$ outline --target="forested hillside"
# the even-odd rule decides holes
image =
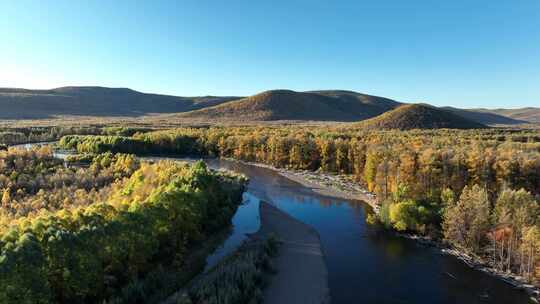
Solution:
[[[442,128],[455,129],[463,129],[486,128],[486,126],[471,120],[465,118],[448,111],[427,105],[419,104],[410,104],[401,106],[374,118],[363,121],[358,124],[358,127],[369,129],[380,129],[378,130],[391,129],[407,130],[414,129],[438,129]]]
[[[377,220],[392,229],[419,233],[442,239],[463,251],[483,256],[496,268],[516,273],[535,281],[539,278],[535,268],[540,265],[540,226],[539,215],[540,175],[540,135],[538,131],[489,129],[477,130],[453,130],[369,131],[359,128],[313,128],[309,131],[298,127],[246,127],[238,128],[181,129],[146,133],[130,137],[67,136],[62,139],[61,146],[76,149],[80,152],[101,152],[106,151],[148,153],[180,153],[227,157],[270,164],[274,166],[351,175],[357,182],[376,195],[381,208]]]
[[[389,99],[346,91],[326,91],[298,92],[287,90],[274,90],[265,92],[235,101],[224,103],[220,105],[182,114],[181,117],[203,120],[232,120],[255,121],[284,120],[308,120],[331,121],[354,121],[364,119],[378,115],[396,107],[399,103]]]

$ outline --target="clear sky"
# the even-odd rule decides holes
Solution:
[[[540,106],[540,0],[528,0],[378,1],[294,1],[203,1],[112,1],[54,0],[46,1],[0,0],[0,87],[49,88],[68,85],[94,85],[132,88],[141,91],[188,96],[199,95],[250,95],[268,89],[286,88],[295,90],[344,89],[388,97],[407,102],[422,101],[437,105],[452,105],[462,107],[507,107]]]

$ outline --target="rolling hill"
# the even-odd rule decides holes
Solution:
[[[48,118],[58,115],[112,116],[136,116],[154,113],[170,113],[190,111],[218,104],[240,98],[238,97],[217,97],[213,96],[195,97],[180,97],[165,95],[143,93],[125,88],[87,87],[63,87],[49,90],[35,90],[4,88],[0,88],[0,119]]]
[[[397,129],[401,130],[420,129],[437,129],[441,128],[458,129],[463,129],[486,128],[486,126],[455,114],[453,112],[423,104],[410,104],[403,105],[393,110],[387,112],[379,116],[357,123],[357,127],[368,129]]]
[[[477,109],[472,110],[481,113],[485,113],[503,116],[513,119],[532,123],[540,123],[540,108],[536,107],[524,107],[526,108],[510,109],[483,109],[485,108]]]
[[[487,111],[483,111],[475,109],[462,109],[451,107],[442,107],[442,109],[449,111],[464,118],[480,123],[488,125],[513,125],[526,123],[527,121],[507,116],[492,112]]]
[[[323,91],[297,92],[289,90],[271,90],[252,96],[195,111],[179,114],[180,117],[207,120],[231,120],[254,121],[289,120],[347,121],[356,121],[373,117],[399,106],[401,103],[385,98],[348,91]]]
[[[351,122],[372,118],[399,107],[403,104],[391,99],[343,90],[324,90],[301,92],[286,90],[270,90],[248,97],[221,97],[217,96],[185,97],[144,93],[126,88],[119,88],[70,86],[47,90],[36,90],[9,88],[0,88],[0,119],[33,119],[50,118],[58,116],[142,116],[150,114],[170,114],[173,118],[204,121],[220,120],[225,121],[275,121],[279,120],[300,121],[334,121]],[[444,109],[470,121],[488,125],[500,124],[511,125],[527,122],[540,122],[540,108],[527,108],[511,110],[503,109],[462,109],[446,107]]]

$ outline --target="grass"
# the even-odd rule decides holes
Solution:
[[[270,258],[277,256],[279,243],[273,236],[267,239],[262,241],[249,240],[245,242],[236,252],[226,258],[208,271],[194,282],[186,289],[176,294],[172,303],[181,304],[252,304],[262,303],[262,292],[265,286],[268,275],[275,271]]]

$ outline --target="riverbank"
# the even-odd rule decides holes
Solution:
[[[455,257],[473,269],[480,271],[503,281],[513,286],[526,292],[530,296],[530,300],[536,303],[540,303],[540,288],[527,282],[525,278],[517,275],[499,270],[491,266],[490,263],[479,257],[470,255],[456,248],[441,248],[441,253],[453,256]]]
[[[219,298],[232,300],[237,297],[231,290],[242,287],[248,281],[252,290],[252,300],[260,301],[265,304],[298,303],[329,304],[330,300],[326,266],[318,233],[311,227],[293,218],[289,215],[270,204],[265,202],[260,202],[259,207],[261,222],[260,230],[250,236],[235,252],[226,257],[207,272],[201,273],[183,288],[172,295],[161,304],[190,304],[212,299],[214,291]],[[248,260],[261,250],[266,250],[261,257],[270,259],[267,264],[271,265],[272,274],[263,269],[254,270],[261,262],[258,257],[251,264]],[[277,243],[277,254],[272,255],[267,253],[268,242]],[[219,287],[224,290],[218,291]]]
[[[320,239],[316,230],[292,217],[269,203],[261,202],[260,206],[261,224],[260,230],[250,237],[254,239],[265,239],[275,234],[280,243],[279,254],[273,261],[277,272],[270,280],[269,285],[263,290],[263,304],[297,303],[326,304],[330,303],[330,297],[328,283],[328,274]]]
[[[273,272],[271,259],[277,255],[279,251],[279,242],[274,238],[269,238],[258,240],[250,240],[245,242],[233,253],[224,258],[217,264],[212,267],[207,271],[202,272],[182,288],[160,304],[192,304],[215,303],[260,303],[263,301],[262,290],[266,286],[265,282],[272,276]]]
[[[540,288],[527,282],[525,278],[514,274],[499,270],[491,265],[488,261],[479,256],[469,254],[442,241],[434,239],[430,237],[407,233],[396,233],[396,235],[405,238],[413,240],[424,246],[436,248],[441,254],[452,256],[456,258],[474,270],[483,272],[525,292],[530,296],[530,300],[536,303],[540,303]]]
[[[326,196],[341,198],[349,200],[360,200],[370,205],[375,212],[378,213],[380,206],[375,195],[362,187],[349,176],[341,175],[334,175],[318,171],[298,170],[279,168],[269,165],[260,163],[243,161],[231,158],[224,158],[227,160],[240,163],[269,169],[275,171],[282,176],[298,183],[316,193]]]

